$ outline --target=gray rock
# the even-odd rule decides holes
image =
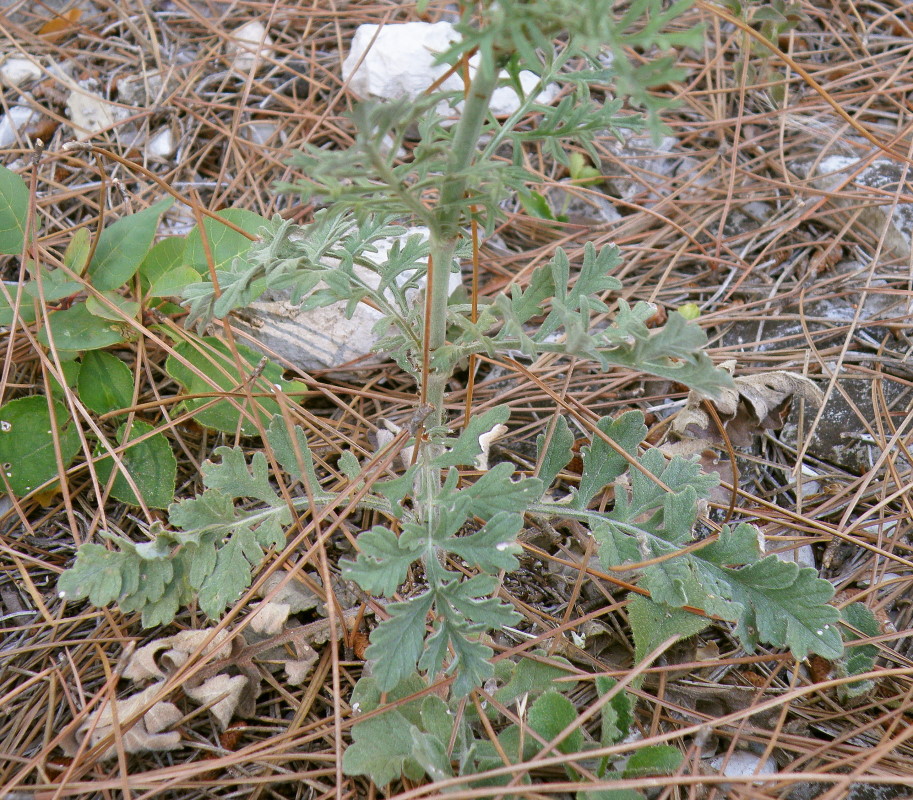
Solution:
[[[833,155],[816,162],[800,162],[789,165],[797,174],[807,179],[814,188],[829,192],[837,191],[841,194],[866,194],[866,201],[844,197],[830,197],[829,202],[857,213],[859,223],[869,228],[879,237],[884,233],[884,248],[893,256],[907,262],[911,257],[911,236],[913,232],[913,203],[895,203],[893,196],[897,193],[910,194],[909,182],[903,179],[908,169],[904,164],[886,159],[876,160],[854,177],[849,178],[859,167],[861,160],[853,157]],[[825,215],[820,220],[839,227],[844,223],[837,217]],[[878,190],[869,192],[865,189]]]

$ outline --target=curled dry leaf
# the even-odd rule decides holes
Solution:
[[[211,630],[187,630],[170,637],[158,639],[143,647],[137,649],[129,659],[122,673],[125,678],[137,683],[142,683],[148,680],[163,680],[168,673],[187,662],[191,654],[199,650],[203,656],[211,656],[215,659],[226,659],[230,654],[232,649],[230,634],[226,631],[219,631],[213,636]],[[166,651],[161,660],[164,671],[157,661],[158,655],[162,650]],[[204,646],[207,639],[212,640]]]
[[[248,679],[244,675],[231,676],[221,673],[210,678],[195,686],[185,686],[184,691],[189,698],[202,705],[208,705],[210,711],[216,719],[221,729],[225,730],[236,712],[243,693],[248,684]]]
[[[740,446],[750,446],[754,435],[764,430],[778,430],[784,424],[789,402],[796,396],[818,407],[823,400],[823,395],[814,382],[804,376],[784,371],[772,371],[733,378],[735,387],[722,390],[718,397],[710,399],[697,392],[690,392],[685,406],[672,423],[671,430],[681,438],[692,438],[723,445],[722,438],[714,422],[702,406],[706,402],[712,403],[719,415],[733,444]],[[728,362],[720,366],[731,370],[735,362]]]
[[[481,448],[481,452],[476,458],[476,468],[481,471],[488,471],[488,461],[491,444],[505,434],[508,430],[507,426],[501,424],[497,424],[489,431],[479,436],[479,443]]]
[[[719,396],[711,399],[698,392],[690,391],[685,406],[672,420],[669,439],[659,447],[669,456],[680,455],[684,457],[698,456],[703,470],[708,473],[717,472],[722,482],[733,485],[736,480],[735,469],[729,457],[722,451],[728,449],[717,422],[706,409],[706,404],[711,402],[719,417],[730,443],[736,447],[750,447],[756,436],[765,430],[778,430],[783,426],[793,398],[798,397],[817,407],[823,400],[823,394],[811,379],[784,371],[772,371],[734,378],[734,387],[722,390]],[[729,491],[721,485],[711,489],[710,500],[720,504],[727,504],[730,499]],[[732,372],[736,362],[730,361],[720,365]]]
[[[67,755],[75,755],[88,736],[88,744],[91,748],[105,739],[112,742],[101,755],[102,760],[116,757],[117,749],[113,743],[115,723],[119,726],[124,750],[129,753],[170,751],[180,746],[180,732],[167,730],[175,725],[184,714],[172,703],[161,699],[164,681],[160,681],[139,692],[124,699],[106,703],[87,717],[77,730],[75,736],[64,742],[64,749]],[[137,714],[142,714],[134,724],[129,723]]]
[[[258,596],[271,602],[288,605],[290,615],[316,608],[320,602],[320,598],[315,594],[298,578],[288,576],[288,572],[284,570],[278,570],[267,578],[258,592]],[[309,573],[308,577],[319,585],[319,577]]]
[[[253,631],[266,636],[270,636],[280,633],[284,628],[292,607],[285,603],[273,602],[262,602],[252,611],[250,626]]]

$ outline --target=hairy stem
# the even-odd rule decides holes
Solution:
[[[462,114],[457,126],[450,155],[444,172],[439,204],[435,211],[431,234],[428,288],[430,294],[428,340],[425,345],[431,355],[446,343],[447,309],[449,293],[449,274],[461,233],[462,214],[467,186],[466,173],[477,152],[478,142],[498,80],[498,71],[491,53],[483,53],[477,72],[471,83]],[[425,377],[428,402],[434,409],[428,422],[430,428],[444,423],[444,400],[449,373],[441,370],[433,370]]]

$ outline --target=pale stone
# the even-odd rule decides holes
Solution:
[[[367,24],[359,26],[352,40],[350,51],[343,64],[342,73],[352,92],[363,98],[393,99],[402,97],[417,98],[449,70],[449,65],[435,63],[436,55],[445,51],[461,37],[450,22],[410,22],[382,26]],[[504,116],[514,113],[520,106],[520,100],[513,88],[501,87],[494,92],[490,108],[495,115]],[[443,92],[463,92],[463,78],[454,73],[439,86]],[[520,73],[520,85],[527,94],[536,88],[540,78],[529,70]],[[535,98],[539,103],[550,104],[558,94],[557,86],[548,86]],[[470,61],[470,75],[474,75],[479,59],[474,56]],[[439,113],[446,116],[452,113],[444,102],[438,107]]]
[[[274,56],[273,41],[262,22],[255,20],[246,23],[235,30],[226,46],[226,52],[232,59],[232,70],[243,75],[260,69]]]

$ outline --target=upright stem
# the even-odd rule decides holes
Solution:
[[[477,152],[478,142],[490,105],[492,95],[497,86],[498,72],[492,52],[482,51],[478,69],[472,81],[454,137],[452,149],[444,172],[439,204],[435,210],[430,243],[431,265],[428,278],[428,290],[430,294],[428,336],[425,346],[431,354],[445,344],[449,280],[449,274],[460,236],[461,220],[468,180],[466,174]],[[427,401],[434,409],[428,419],[428,426],[443,425],[446,388],[450,375],[447,370],[431,370],[425,377],[427,392]]]

